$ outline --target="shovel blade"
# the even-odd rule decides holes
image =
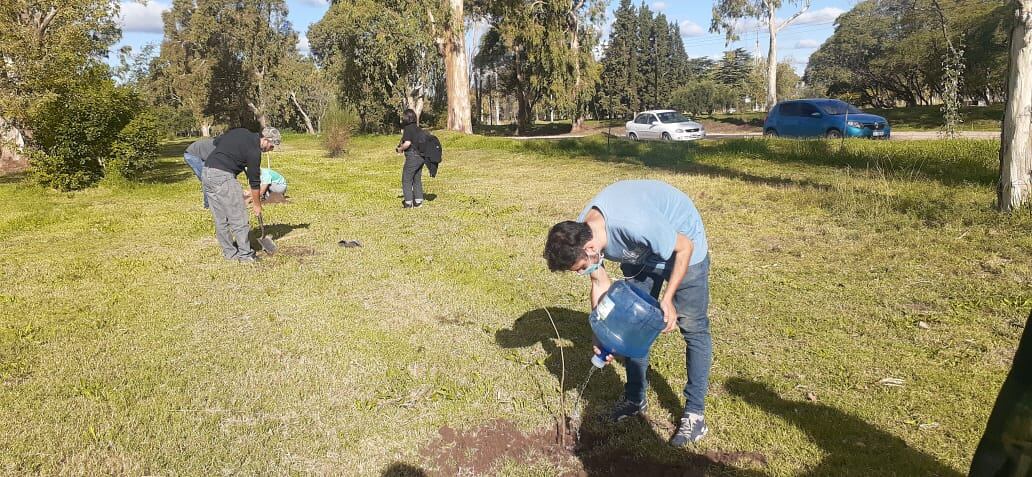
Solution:
[[[260,237],[259,241],[264,251],[271,255],[275,253],[278,248],[272,239],[268,237]]]

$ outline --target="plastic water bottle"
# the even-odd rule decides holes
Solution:
[[[624,281],[616,281],[600,299],[598,305],[589,316],[589,321],[601,352],[591,358],[591,363],[599,368],[605,367],[607,355],[613,354],[634,358],[642,358],[646,356],[651,346],[665,326],[664,316],[657,300],[642,290]]]

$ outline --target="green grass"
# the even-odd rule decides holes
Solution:
[[[943,128],[944,121],[940,106],[917,106],[915,107],[884,109],[865,109],[865,112],[882,116],[886,118],[895,130],[938,130]],[[977,107],[973,106],[963,107],[961,112],[963,121],[959,129],[970,131],[1000,131],[1003,114],[1003,104],[996,104],[985,107]]]
[[[683,145],[606,142],[603,138],[526,142],[441,134],[446,153],[439,178],[423,180],[435,200],[416,210],[401,210],[396,137],[357,137],[346,158],[326,159],[314,138],[291,136],[271,161],[289,179],[292,204],[267,207],[266,218],[282,252],[253,267],[222,262],[207,212],[200,208],[199,185],[172,145],[150,180],[140,184],[108,183],[81,193],[57,193],[10,178],[0,179],[5,206],[0,209],[0,408],[0,473],[57,475],[378,474],[389,468],[430,467],[418,454],[443,425],[469,429],[494,418],[511,419],[526,431],[551,425],[550,409],[558,407],[559,346],[565,348],[568,397],[588,369],[587,282],[580,277],[547,273],[540,255],[547,227],[572,216],[601,188],[617,179],[650,177],[669,181],[693,197],[705,220],[713,259],[711,320],[715,354],[707,414],[712,432],[697,451],[755,451],[766,455],[768,466],[728,470],[745,475],[961,475],[966,469],[1032,303],[1032,216],[1003,216],[991,211],[998,141],[871,142],[733,141]],[[653,349],[650,420],[603,428],[605,447],[582,453],[586,463],[604,453],[629,455],[641,462],[678,462],[689,454],[665,447],[684,381],[683,342],[665,334]],[[615,364],[596,377],[586,396],[589,424],[621,394],[622,368]],[[506,463],[499,471],[510,475],[555,474],[546,463],[532,460]],[[556,342],[542,308],[553,313],[564,341]],[[340,239],[359,239],[362,249],[338,248]],[[903,379],[902,388],[877,384],[886,377]]]

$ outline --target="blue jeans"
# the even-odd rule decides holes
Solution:
[[[203,160],[199,157],[189,153],[184,153],[184,160],[192,169],[199,181],[202,181],[202,193],[204,208],[209,208],[208,198],[204,191],[203,184],[203,179],[202,175],[204,166]]]
[[[712,359],[712,345],[708,318],[710,261],[708,255],[703,261],[690,266],[674,297],[674,303],[678,316],[678,325],[686,345],[685,357],[687,381],[683,391],[686,401],[685,412],[703,415]],[[631,284],[647,292],[654,297],[659,298],[663,282],[669,280],[669,270],[644,269],[639,265],[621,265],[621,269]],[[647,383],[648,356],[644,358],[626,358],[625,362],[627,377],[625,388],[625,399],[636,402],[645,402]]]

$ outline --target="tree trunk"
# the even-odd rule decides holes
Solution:
[[[527,97],[526,93],[521,92],[517,94],[518,103],[517,114],[517,135],[524,135],[529,132],[533,114],[532,110],[533,106]]]
[[[767,90],[766,101],[769,109],[777,103],[777,52],[776,47],[777,43],[776,38],[778,28],[776,24],[775,13],[775,8],[769,8],[767,21],[769,34],[769,48],[767,66]]]
[[[200,127],[201,125],[201,132],[203,137],[211,137],[211,131],[212,125],[210,122],[206,121],[202,121]]]
[[[1032,121],[1032,0],[1018,0],[1019,7],[1016,13],[1017,19],[1011,31],[1008,76],[1008,90],[1001,139],[1000,162],[1000,175],[997,206],[1000,211],[1009,212],[1027,205],[1032,194]]]
[[[294,106],[298,111],[302,117],[304,121],[306,129],[308,134],[313,135],[317,133],[314,128],[311,120],[309,116],[305,111],[297,100],[296,95],[292,90],[289,94],[289,96]]]
[[[268,120],[267,116],[261,108],[257,106],[251,101],[247,101],[246,104],[257,120],[261,128],[264,129],[268,126]]]
[[[446,0],[450,15],[449,28],[444,31],[445,38],[443,44],[446,75],[446,83],[448,107],[448,114],[447,125],[448,129],[472,134],[471,107],[469,93],[469,86],[468,59],[466,55],[464,24],[463,0]]]

